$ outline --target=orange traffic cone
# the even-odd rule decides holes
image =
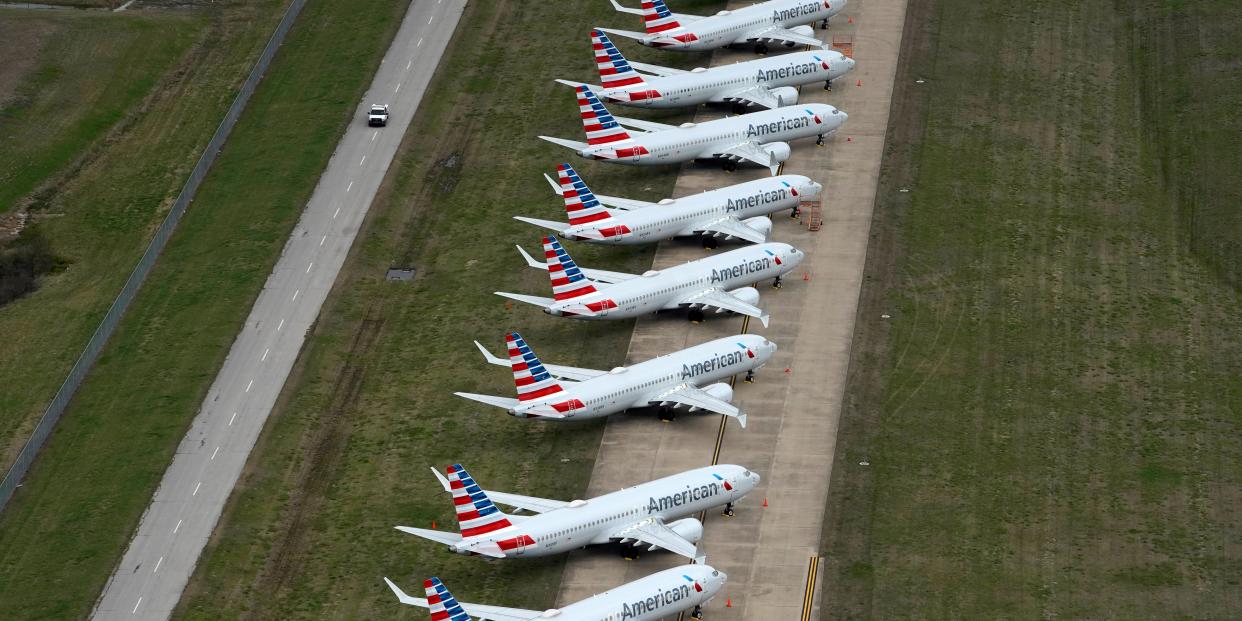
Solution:
[[[856,82],[856,87],[861,87],[861,79],[858,79]]]
[[[726,603],[726,608],[731,608],[732,606],[731,602],[731,598],[727,598]]]
[[[808,281],[810,280],[809,273],[810,272],[804,272],[803,279],[803,281]]]
[[[847,138],[847,142],[852,142],[852,136],[848,137]]]
[[[791,369],[790,367],[786,367],[784,371],[784,372],[788,374],[791,373]]]
[[[763,502],[762,506],[766,508],[767,507],[769,506],[768,499],[765,497],[763,501]]]
[[[436,529],[437,527],[436,521],[434,519],[431,523],[431,527],[432,529]]]
[[[847,22],[847,23],[852,24],[854,23],[854,19],[852,17],[848,17]]]

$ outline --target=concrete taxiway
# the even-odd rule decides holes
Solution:
[[[723,592],[705,608],[709,619],[818,619],[820,602],[815,601],[821,533],[865,259],[906,8],[906,0],[854,0],[818,36],[827,43],[849,37],[857,67],[825,93],[820,83],[803,87],[799,103],[827,102],[850,114],[847,123],[820,149],[810,140],[796,143],[783,172],[807,175],[824,184],[821,230],[808,229],[809,209],[799,222],[777,213],[771,240],[792,243],[808,256],[780,290],[758,285],[772,318],[770,327],[719,315],[695,326],[675,315],[639,320],[627,357],[633,362],[744,330],[763,334],[778,343],[780,350],[751,385],[737,381],[735,399],[750,415],[746,430],[721,417],[684,414],[666,425],[649,416],[615,416],[607,425],[587,495],[591,496],[712,462],[741,464],[762,473],[763,482],[727,520],[716,510],[705,515],[705,536],[701,548],[710,564],[729,574]],[[684,561],[668,552],[647,553],[634,563],[620,562],[615,549],[603,548],[573,553],[565,573],[557,603],[571,602]],[[680,196],[764,176],[768,172],[751,168],[729,176],[713,165],[684,166],[674,194]],[[656,269],[703,256],[704,250],[697,242],[662,243],[655,260]],[[713,56],[714,65],[754,58],[750,50],[722,50]],[[721,116],[720,108],[700,111],[699,120]]]
[[[207,396],[144,515],[134,537],[92,612],[95,619],[165,619],[175,607],[305,340],[338,273],[464,9],[466,0],[414,0],[351,124],[337,148]],[[369,128],[366,123],[366,109],[370,103],[390,103],[391,118],[386,128]]]

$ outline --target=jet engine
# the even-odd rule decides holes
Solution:
[[[780,106],[786,106],[796,104],[798,100],[798,89],[788,86],[769,89],[771,94],[776,97]]]
[[[815,29],[808,25],[801,25],[788,29],[792,32],[798,35],[813,38],[815,37]],[[792,42],[785,42],[786,47],[794,47],[796,44]]]
[[[791,156],[791,147],[787,142],[773,142],[763,145],[763,149],[773,155],[777,163],[786,161]]]
[[[744,225],[755,230],[763,235],[765,239],[771,232],[773,227],[773,223],[771,219],[765,216],[757,216],[741,221]]]
[[[727,383],[714,383],[702,389],[710,395],[725,402],[732,402],[733,390]]]
[[[693,543],[698,543],[702,537],[703,533],[703,525],[698,519],[692,518],[686,518],[666,525],[677,534],[683,538]]]
[[[758,305],[760,299],[760,295],[757,289],[753,287],[743,287],[727,292],[742,301],[748,304],[754,305]]]

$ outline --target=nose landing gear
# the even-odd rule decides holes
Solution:
[[[691,614],[689,618],[696,620],[701,620],[703,617],[702,605],[696,605]]]
[[[824,146],[825,142],[824,141],[824,135],[820,133],[817,137],[816,146],[820,147]]]
[[[749,370],[744,378],[744,382],[750,384],[754,384],[755,375],[753,370]]]
[[[773,288],[778,289],[782,288],[783,284],[782,281],[782,277],[778,276],[774,279],[772,286]]]
[[[727,517],[734,517],[735,514],[732,502],[728,502],[722,512],[722,516]]]

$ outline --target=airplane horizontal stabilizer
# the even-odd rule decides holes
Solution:
[[[454,545],[462,540],[462,536],[458,533],[447,532],[406,526],[396,526],[395,529],[405,533],[414,535],[426,539],[448,545]]]
[[[540,135],[539,138],[557,145],[571,149],[577,152],[584,150],[590,145],[586,143],[572,140]]]
[[[504,409],[511,410],[519,404],[518,400],[513,398],[462,392],[454,392],[455,395],[472,400]]]
[[[637,40],[645,39],[648,35],[645,33],[625,30],[606,28],[597,28],[606,33],[625,37]]]
[[[601,86],[585,83],[562,79],[555,79],[556,82],[575,88],[579,86],[583,86],[597,94],[601,94],[604,90]]]
[[[564,223],[521,216],[514,216],[514,219],[544,228],[555,232],[560,233],[569,227],[569,225]]]
[[[503,292],[493,292],[497,295],[543,308],[549,308],[556,301],[551,298],[522,294]]]

